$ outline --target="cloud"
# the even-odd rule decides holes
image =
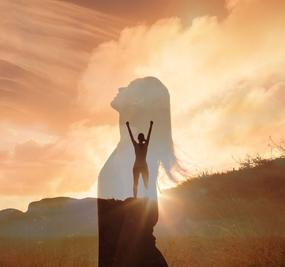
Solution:
[[[4,161],[8,160],[10,155],[9,152],[10,151],[1,150],[0,153],[0,161],[4,162]]]
[[[77,82],[88,61],[92,49],[99,43],[116,37],[123,24],[121,19],[69,3],[48,0],[42,1],[32,0],[28,2],[20,0],[5,0],[0,3],[1,14],[0,25],[0,68],[1,72],[0,83],[0,119],[15,121],[24,125],[39,124],[44,124],[53,132],[65,131],[69,124],[85,116],[73,102],[77,95]]]
[[[0,134],[1,138],[0,145],[0,194],[12,203],[16,203],[11,199],[17,195],[19,205],[23,206],[20,199],[27,199],[61,195],[65,193],[69,193],[88,190],[96,180],[99,162],[98,157],[93,155],[92,149],[100,151],[102,158],[108,150],[105,145],[103,152],[100,144],[95,145],[94,141],[86,141],[90,132],[96,139],[101,128],[87,129],[78,136],[79,131],[75,126],[77,121],[83,121],[87,115],[75,101],[77,96],[77,83],[81,73],[85,68],[93,48],[100,43],[117,37],[120,30],[127,22],[117,17],[69,3],[48,0],[42,1],[32,0],[28,2],[20,0],[5,0],[0,3],[1,14],[0,23]]]
[[[31,195],[54,196],[63,195],[67,193],[71,194],[77,192],[88,191],[94,183],[98,174],[98,171],[111,151],[117,137],[111,127],[107,126],[88,128],[81,126],[74,125],[72,129],[64,138],[60,138],[54,142],[42,144],[31,139],[25,142],[17,144],[12,151],[1,151],[0,156],[1,160],[0,177],[1,186],[0,191],[1,195]],[[105,143],[98,142],[97,140],[102,140],[107,137],[109,142]]]
[[[190,26],[184,26],[179,18],[163,19],[150,26],[141,25],[123,30],[118,40],[101,44],[94,52],[80,84],[79,103],[92,113],[97,114],[101,112],[112,114],[109,104],[119,87],[127,85],[133,79],[149,75],[158,77],[170,89],[171,97],[173,123],[177,146],[184,148],[190,157],[201,163],[200,167],[218,169],[233,166],[231,155],[243,156],[249,153],[265,153],[269,134],[281,137],[284,130],[284,120],[285,108],[279,98],[283,99],[284,65],[284,17],[285,3],[279,0],[271,1],[228,1],[229,15],[223,20],[207,16],[195,18]]]
[[[75,3],[78,5],[86,6],[105,13],[110,14],[118,15],[132,21],[134,23],[140,23],[145,22],[150,23],[162,18],[178,16],[182,17],[186,22],[194,17],[208,14],[221,16],[225,14],[225,7],[224,0],[201,0],[198,2],[194,0],[181,0],[177,1],[169,0],[157,0],[153,1],[149,0],[120,0],[122,1],[107,0],[103,1],[99,0],[62,0]]]

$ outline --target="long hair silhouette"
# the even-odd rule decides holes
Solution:
[[[129,138],[127,127],[125,125],[126,121],[130,122],[132,126],[132,130],[135,136],[142,132],[146,132],[146,128],[151,120],[155,122],[155,126],[150,141],[147,157],[149,176],[148,193],[152,198],[156,199],[157,195],[157,190],[156,185],[159,167],[161,165],[169,179],[175,180],[175,170],[182,170],[175,155],[173,145],[171,125],[170,102],[170,96],[168,91],[161,81],[153,77],[145,77],[133,81],[126,87],[119,88],[117,96],[112,100],[111,105],[119,114],[119,122],[120,140],[116,147],[105,163],[99,174],[98,181],[98,198],[107,198],[124,199],[133,195],[133,175],[132,171],[134,160],[133,148]]]

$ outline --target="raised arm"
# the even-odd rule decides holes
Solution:
[[[147,145],[149,142],[151,133],[153,124],[153,121],[150,121],[150,125],[148,133],[146,143],[147,141]]]
[[[133,144],[134,146],[136,143],[136,142],[131,131],[128,120],[126,123],[126,127],[127,126],[130,137]]]

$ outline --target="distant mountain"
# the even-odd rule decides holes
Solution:
[[[24,213],[16,209],[6,209],[1,211],[0,212],[0,225],[6,223],[10,222],[12,220],[16,220],[22,218],[22,217]]]
[[[9,209],[0,211],[0,237],[31,238],[54,238],[78,236],[92,236],[97,234],[97,201],[93,198],[86,198],[81,200],[63,197],[57,197],[59,198],[45,199],[40,201],[29,203],[28,211],[24,213],[13,209]]]

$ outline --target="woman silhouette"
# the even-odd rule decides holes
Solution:
[[[134,147],[135,152],[135,156],[136,156],[133,168],[133,194],[135,199],[137,197],[137,193],[138,181],[140,174],[142,174],[143,181],[144,183],[145,189],[148,189],[149,172],[147,163],[146,159],[148,146],[152,129],[153,123],[153,121],[150,122],[150,125],[147,137],[147,139],[146,140],[143,133],[139,133],[138,136],[138,140],[139,142],[137,143],[134,138],[128,121],[126,123],[129,133],[132,142]]]
[[[148,165],[148,196],[155,201],[157,198],[157,182],[158,172],[161,166],[165,173],[164,179],[168,178],[175,181],[175,171],[181,169],[175,155],[173,145],[171,129],[170,102],[170,97],[167,88],[157,78],[151,77],[145,77],[133,81],[126,87],[119,88],[118,93],[111,103],[111,105],[119,114],[119,125],[120,139],[116,147],[107,160],[101,170],[98,177],[98,198],[109,199],[125,199],[134,195],[134,187],[133,189],[134,176],[130,170],[133,168],[133,147],[129,139],[129,135],[126,126],[126,121],[132,121],[132,131],[135,136],[145,131],[145,124],[151,120],[156,121],[156,128],[152,135],[148,148],[146,158]],[[139,185],[137,192],[137,196],[143,195],[140,184],[140,180],[138,180]],[[139,170],[135,169],[136,178]]]

